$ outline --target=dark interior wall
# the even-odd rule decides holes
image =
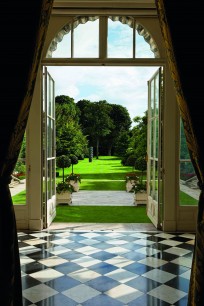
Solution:
[[[35,50],[36,28],[39,23],[40,12],[40,8],[42,4],[42,0],[3,0],[1,3],[0,15],[1,47],[1,63],[0,68],[1,74],[0,99],[1,103],[0,118],[0,166],[7,153],[6,149],[2,150],[1,143],[8,144],[10,140],[13,129],[15,125],[17,115],[17,111],[22,103],[26,90],[28,78],[32,63],[33,53]]]
[[[203,90],[204,86],[203,81],[204,64],[203,57],[204,53],[203,34],[203,16],[202,1],[196,0],[195,1],[185,0],[180,1],[176,0],[164,0],[166,15],[171,35],[173,45],[175,46],[174,51],[181,82],[182,83],[184,95],[188,105],[191,115],[192,123],[203,151],[204,147],[203,135],[204,129],[204,120],[203,103],[204,105]]]

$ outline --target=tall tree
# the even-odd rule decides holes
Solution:
[[[87,141],[86,136],[83,135],[81,128],[78,122],[79,118],[79,112],[73,99],[68,96],[61,95],[56,97],[55,102],[56,100],[56,150],[57,156],[64,155],[74,154],[80,157],[86,153],[87,149]]]
[[[132,122],[128,111],[127,108],[121,105],[115,104],[109,104],[111,108],[110,115],[110,117],[113,123],[111,130],[110,128],[110,133],[105,137],[104,142],[107,148],[107,155],[111,155],[112,151],[112,149],[116,144],[121,134],[126,131],[127,132],[129,131]]]
[[[85,132],[89,135],[95,140],[96,146],[96,157],[98,160],[99,152],[100,139],[105,136],[108,135],[113,127],[113,123],[111,117],[110,118],[111,106],[105,100],[101,100],[101,101],[88,104],[84,109],[84,120],[86,120],[87,124],[85,128]]]

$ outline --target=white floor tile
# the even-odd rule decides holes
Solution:
[[[119,269],[115,270],[104,275],[118,281],[121,283],[125,283],[129,281],[138,277],[139,275],[136,274],[125,270],[123,269]]]
[[[121,256],[117,256],[115,257],[110,259],[105,261],[105,262],[120,268],[124,267],[132,263],[134,263],[134,261],[128,259]]]
[[[173,288],[165,285],[164,284],[154,289],[147,293],[150,295],[156,297],[156,298],[166,302],[172,304],[176,303],[177,301],[187,295],[188,294],[184,292]]]
[[[167,249],[163,252],[165,252],[179,256],[182,256],[190,253],[191,251],[181,248],[177,247],[174,247]]]
[[[97,296],[97,295],[101,294],[100,292],[94,289],[83,284],[80,285],[62,292],[62,294],[63,294],[75,301],[79,303],[82,303],[92,298]]]
[[[89,270],[85,268],[84,269],[78,270],[74,272],[68,274],[68,276],[69,276],[83,283],[98,277],[102,275],[94,271]]]
[[[63,274],[53,269],[49,268],[44,270],[43,270],[33,273],[30,274],[30,276],[42,282],[46,282],[53,279],[63,276]]]
[[[96,264],[101,262],[100,260],[92,258],[93,257],[88,256],[85,256],[81,257],[72,261],[73,262],[83,267],[88,267]]]
[[[145,257],[147,258],[138,261],[138,262],[148,266],[156,268],[161,266],[169,262],[166,261],[158,258],[150,257]]]
[[[164,283],[174,278],[175,277],[177,276],[168,272],[163,271],[158,269],[154,269],[152,270],[147,272],[141,275],[144,277],[146,277],[155,281],[162,283]]]
[[[33,303],[35,303],[47,298],[48,298],[58,293],[59,292],[49,287],[44,284],[41,284],[36,286],[23,290],[23,297],[24,297]]]
[[[144,294],[138,290],[128,286],[124,284],[122,284],[109,290],[104,293],[111,297],[120,301],[123,303],[128,303],[140,296]]]
[[[176,259],[171,261],[173,263],[183,266],[190,268],[191,268],[192,264],[192,260],[188,258],[180,257]]]
[[[64,259],[57,256],[53,256],[51,257],[40,260],[39,259],[39,263],[40,263],[48,267],[52,267],[68,262],[68,261]]]

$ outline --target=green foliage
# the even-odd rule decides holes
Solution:
[[[124,147],[126,147],[127,140],[124,136],[128,137],[129,130],[131,125],[131,120],[127,108],[123,107],[125,106],[114,104],[109,104],[111,108],[110,110],[110,114],[109,115],[111,119],[113,124],[111,128],[110,129],[110,133],[104,138],[103,138],[101,142],[103,146],[107,147],[107,155],[112,155],[113,148],[116,155],[121,156],[121,152],[119,151],[121,150],[115,151],[115,146],[119,146],[121,147],[119,148],[124,150]],[[121,140],[122,135],[123,137],[123,143]],[[121,142],[119,144],[118,141],[120,141]],[[118,155],[118,151],[120,152]]]
[[[87,140],[85,135],[84,135],[78,122],[79,120],[79,110],[74,102],[74,99],[67,96],[62,95],[56,97],[56,156],[74,154],[80,156],[84,154],[87,150]]]
[[[143,172],[146,171],[147,167],[147,163],[145,157],[143,156],[141,156],[137,158],[135,162],[135,169],[139,170]]]
[[[25,163],[19,160],[18,160],[15,166],[14,173],[14,174],[17,173],[25,173],[26,171],[26,167]]]
[[[134,168],[136,160],[136,159],[135,155],[129,155],[126,160],[124,164],[124,165],[129,166],[133,166]]]
[[[123,131],[125,130],[121,131],[117,138],[115,142],[115,155],[122,157],[124,157],[126,154],[127,150],[129,146],[130,138],[130,132],[128,131]]]
[[[147,112],[145,112],[145,116],[141,117],[138,116],[133,119],[136,124],[131,131],[130,141],[129,142],[129,146],[125,154],[122,159],[122,164],[125,165],[130,165],[135,166],[135,170],[136,169],[144,171],[140,168],[141,169],[138,169],[135,163],[138,163],[138,166],[141,167],[141,162],[142,164],[145,160],[147,149]],[[146,161],[143,165],[143,168],[147,166],[145,166]]]
[[[104,137],[111,133],[111,129],[114,126],[112,120],[110,116],[111,106],[104,100],[100,101],[91,103],[84,107],[84,121],[86,122],[86,126],[84,128],[85,133],[88,134],[95,143],[96,149],[96,156],[98,159],[99,153],[99,148],[100,140],[103,136]]]
[[[135,182],[137,183],[133,185],[132,190],[134,193],[146,191],[147,187],[146,184],[147,183],[141,180],[139,182]]]
[[[25,159],[26,155],[26,133],[24,133],[24,135],[22,143],[20,152],[19,157],[20,158],[21,158]]]
[[[127,148],[125,135],[126,133],[126,138],[131,125],[131,120],[127,109],[120,105],[115,104],[111,104],[104,100],[96,102],[91,102],[88,100],[80,100],[76,104],[80,111],[80,117],[79,122],[82,127],[83,133],[88,136],[89,146],[93,146],[97,148],[96,151],[98,151],[100,145],[103,149],[103,154],[112,155],[112,151],[117,152],[117,154],[117,155],[122,156],[121,153],[119,155],[118,152],[125,146],[124,152]],[[123,132],[123,141],[120,136]],[[117,145],[117,150],[114,149]]]
[[[56,164],[58,168],[62,168],[63,170],[63,183],[64,181],[64,168],[69,168],[71,165],[71,161],[69,157],[65,155],[60,155],[62,156],[58,156],[56,159]]]
[[[70,175],[66,177],[65,181],[68,182],[71,180],[73,180],[73,181],[81,183],[81,179],[80,174],[76,174],[72,173]]]
[[[56,164],[58,168],[69,168],[71,165],[71,160],[68,156],[64,155],[62,155],[56,158]]]
[[[136,173],[132,172],[131,173],[127,173],[126,176],[125,180],[126,182],[126,183],[131,180],[135,180],[133,181],[138,182],[139,181],[139,177]]]
[[[61,182],[58,182],[56,188],[56,192],[59,194],[67,191],[71,193],[73,192],[73,187],[68,183],[63,181],[59,181]]]
[[[73,166],[78,163],[78,157],[76,155],[72,154],[71,153],[70,157],[72,168],[72,175],[73,173]]]

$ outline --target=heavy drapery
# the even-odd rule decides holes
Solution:
[[[204,306],[204,157],[203,124],[204,120],[203,101],[203,56],[204,52],[203,44],[201,43],[203,35],[203,10],[201,6],[202,2],[197,0],[193,1],[179,0],[156,0],[156,4],[162,33],[167,53],[168,60],[177,95],[177,100],[184,125],[185,133],[188,147],[193,165],[197,175],[201,192],[198,205],[198,212],[195,243],[194,250],[188,299],[188,306]]]
[[[22,291],[20,265],[15,215],[8,185],[10,181],[10,177],[17,161],[26,126],[38,69],[40,61],[49,19],[51,14],[53,0],[23,0],[19,1],[13,0],[2,0],[1,5],[0,19],[1,31],[1,89],[0,93],[1,97],[0,124],[0,237],[1,241],[0,258],[0,305],[5,306],[22,306]]]

